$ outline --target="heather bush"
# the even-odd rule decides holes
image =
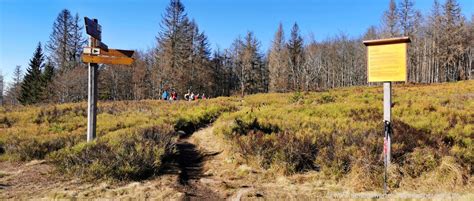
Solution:
[[[61,149],[65,147],[72,146],[80,141],[80,136],[76,134],[76,135],[53,136],[49,136],[45,138],[34,137],[34,138],[28,137],[30,138],[12,136],[6,140],[5,147],[6,152],[9,156],[11,160],[15,160],[26,161],[36,159],[44,159],[47,154]]]
[[[27,161],[34,159],[42,159],[49,153],[78,144],[86,140],[86,103],[70,103],[68,104],[33,106],[11,108],[0,114],[0,142],[3,142],[2,148],[7,156],[2,158],[13,160]],[[235,110],[235,103],[225,101],[221,98],[211,100],[191,102],[171,102],[146,100],[142,101],[128,101],[102,102],[98,103],[97,136],[101,138],[113,133],[128,132],[138,128],[163,125],[174,125],[179,130],[184,125],[189,124],[194,130],[213,121],[223,112]]]
[[[267,169],[280,165],[286,174],[298,173],[309,169],[321,171],[325,175],[349,184],[360,190],[369,190],[380,187],[383,176],[383,159],[382,152],[383,144],[382,103],[383,99],[381,87],[353,87],[337,89],[320,93],[307,93],[255,95],[247,97],[243,100],[239,111],[222,115],[216,122],[214,131],[228,139],[237,151],[246,159],[255,160],[260,167]],[[428,175],[440,177],[444,171],[451,178],[446,183],[465,184],[473,174],[474,149],[472,138],[474,131],[474,99],[472,93],[474,86],[472,80],[454,83],[431,85],[395,85],[393,93],[393,104],[392,115],[393,121],[391,181],[389,187],[396,188],[423,180]],[[443,179],[438,179],[439,186],[443,186]]]
[[[91,143],[81,143],[75,146],[66,148],[51,154],[48,158],[63,172],[73,174],[87,179],[110,178],[121,180],[138,180],[143,179],[158,173],[162,164],[162,159],[174,153],[175,149],[174,143],[176,142],[177,136],[170,126],[164,127],[153,127],[140,129],[131,133],[124,132],[115,134],[98,140]]]

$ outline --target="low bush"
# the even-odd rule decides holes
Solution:
[[[28,161],[34,159],[42,159],[49,153],[78,144],[86,140],[86,103],[70,103],[66,104],[19,107],[9,109],[4,113],[0,113],[0,141],[4,143],[3,149],[6,154],[5,158],[12,160]],[[192,129],[187,132],[191,132],[215,120],[222,112],[235,110],[235,103],[226,101],[220,98],[203,101],[187,102],[181,101],[172,103],[163,101],[144,100],[140,101],[130,101],[102,102],[98,104],[97,137],[102,138],[113,133],[129,132],[134,129],[158,125],[174,125],[177,130],[182,129],[187,126]]]
[[[295,92],[290,98],[290,101],[288,102],[293,103],[298,103],[300,101],[304,100],[304,95],[300,92],[299,91]]]
[[[0,155],[5,153],[4,142],[2,141],[0,141]]]
[[[219,135],[223,135],[244,158],[256,161],[259,166],[268,169],[277,166],[282,166],[286,174],[298,173],[308,169],[319,170],[330,177],[352,185],[358,190],[371,190],[379,188],[383,177],[383,128],[382,91],[380,87],[355,87],[338,89],[320,93],[295,94],[261,94],[245,97],[238,112],[223,115],[216,123],[214,131]],[[394,87],[393,101],[395,104],[392,110],[393,120],[391,180],[388,187],[399,188],[426,179],[426,175],[442,177],[441,171],[447,172],[453,185],[466,185],[458,178],[472,178],[474,159],[474,149],[472,138],[474,131],[474,102],[471,95],[474,88],[473,80],[448,84],[415,86],[398,85]],[[434,180],[443,186],[441,178]]]
[[[436,168],[439,164],[440,157],[437,152],[437,151],[432,148],[417,148],[412,152],[407,154],[404,164],[405,173],[412,177],[418,177],[422,175],[423,173],[431,171]]]
[[[201,110],[192,111],[188,111],[178,116],[173,128],[177,131],[183,131],[188,135],[192,133],[198,129],[203,127],[215,121],[220,115],[222,113],[236,110],[235,107],[230,107],[228,104],[227,106],[223,105],[208,105],[205,109],[199,108]]]
[[[4,151],[9,154],[9,160],[15,160],[26,161],[36,159],[44,159],[47,154],[78,143],[81,139],[80,140],[81,136],[77,135],[66,135],[62,136],[50,136],[46,138],[41,138],[37,137],[31,138],[13,136],[7,139],[4,143]]]
[[[10,120],[7,116],[2,117],[4,118],[0,118],[0,123],[1,127],[5,128],[9,128],[13,126],[12,125],[14,124],[14,122],[11,118]]]
[[[170,126],[154,127],[141,129],[131,133],[125,133],[116,134],[103,138],[91,143],[81,143],[75,146],[66,148],[51,154],[48,158],[63,172],[76,175],[88,179],[111,178],[121,180],[140,180],[158,173],[162,165],[162,159],[174,153],[177,136]]]
[[[273,135],[266,134],[260,131],[251,130],[245,135],[241,135],[235,136],[235,140],[238,147],[239,152],[246,156],[254,156],[259,159],[260,166],[267,169],[273,166],[278,169],[282,169],[284,174],[291,174],[308,170],[313,170],[318,167],[315,163],[315,159],[317,155],[318,149],[309,137],[305,136],[299,138],[287,132],[280,132]]]
[[[321,104],[323,104],[335,102],[335,98],[329,94],[325,94],[321,96],[322,97],[318,99],[317,102]]]

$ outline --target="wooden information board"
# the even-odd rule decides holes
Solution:
[[[387,194],[387,188],[388,168],[390,164],[391,156],[392,123],[391,123],[392,93],[392,81],[407,81],[407,67],[406,63],[407,55],[407,45],[410,41],[409,37],[401,37],[399,38],[395,38],[376,40],[362,41],[367,47],[367,74],[368,82],[383,82],[383,113],[384,135],[383,153],[384,159],[384,193]]]
[[[407,59],[407,44],[409,41],[408,36],[403,38],[384,39],[380,40],[364,41],[364,44],[367,45],[367,74],[368,82],[379,82],[402,81],[407,81],[407,67],[406,63]]]

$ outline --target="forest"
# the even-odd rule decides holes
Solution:
[[[465,17],[462,13],[462,8],[456,0],[434,1],[430,12],[424,13],[416,9],[414,0],[391,0],[381,19],[380,24],[369,27],[363,35],[354,37],[342,32],[319,41],[313,35],[303,36],[296,21],[290,31],[284,31],[282,23],[277,26],[271,45],[267,50],[262,50],[260,42],[253,32],[249,31],[236,37],[231,46],[224,49],[210,49],[210,40],[192,17],[188,16],[182,1],[172,0],[161,16],[160,30],[156,37],[156,45],[152,49],[137,51],[134,56],[136,60],[132,66],[110,65],[101,65],[99,77],[99,99],[104,100],[128,100],[159,99],[164,90],[176,90],[180,99],[188,90],[211,97],[254,94],[272,92],[314,91],[340,87],[368,85],[366,74],[366,50],[362,40],[409,36],[411,40],[408,50],[408,83],[432,83],[447,82],[474,79],[474,15]],[[87,98],[87,65],[81,62],[80,56],[83,48],[87,45],[82,18],[78,13],[74,14],[69,9],[63,9],[56,17],[48,41],[39,42],[24,73],[21,66],[16,66],[12,83],[4,83],[2,75],[0,79],[1,99],[3,105],[80,102]]]

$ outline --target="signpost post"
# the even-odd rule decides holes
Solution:
[[[90,19],[86,16],[85,19],[86,31],[89,36],[89,47],[84,48],[82,56],[82,61],[88,64],[88,100],[87,141],[90,142],[96,138],[96,121],[97,103],[98,89],[97,85],[98,71],[98,63],[105,64],[114,64],[129,65],[133,63],[134,59],[132,57],[135,51],[127,50],[120,50],[108,49],[107,45],[101,42],[101,36],[102,30],[97,19]]]
[[[362,41],[367,47],[367,74],[368,82],[383,82],[384,95],[383,106],[384,143],[383,150],[385,171],[384,169],[384,194],[387,194],[387,170],[390,164],[391,154],[391,141],[392,133],[391,112],[392,102],[391,98],[392,94],[392,81],[406,81],[407,73],[406,61],[407,55],[407,43],[411,43],[409,37],[399,37],[401,38],[396,38]]]

